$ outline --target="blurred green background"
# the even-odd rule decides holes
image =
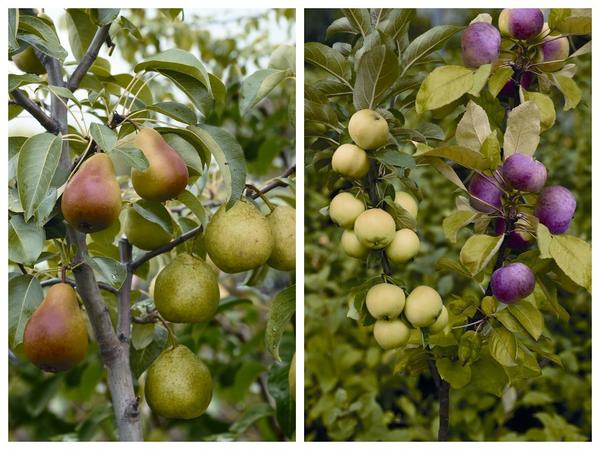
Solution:
[[[307,159],[305,206],[305,440],[437,440],[438,416],[437,391],[429,374],[414,376],[393,372],[397,356],[394,351],[384,352],[375,343],[370,327],[363,327],[347,317],[350,288],[378,272],[366,269],[362,262],[347,257],[338,245],[342,232],[320,210],[329,205],[330,196],[323,173],[317,175]],[[569,323],[559,322],[555,317],[546,317],[545,333],[554,343],[554,351],[561,356],[564,368],[542,360],[543,376],[510,387],[501,399],[482,392],[471,385],[450,392],[450,439],[459,441],[513,440],[591,440],[591,298],[584,290],[575,288],[570,293],[559,289],[559,301],[571,316]],[[542,134],[536,157],[547,166],[549,174],[548,183],[565,185],[577,195],[578,207],[569,233],[591,241],[591,54],[577,60],[578,70],[575,80],[583,91],[583,100],[574,111],[562,112],[562,97],[556,96],[557,121],[554,127]],[[395,271],[395,276],[410,286],[426,284],[436,288],[443,297],[452,293],[460,296],[480,294],[473,283],[452,273],[436,271],[435,262],[442,257],[456,258],[470,231],[461,230],[458,244],[452,245],[444,238],[442,220],[455,209],[456,188],[431,167],[419,167],[410,174],[420,187],[424,197],[419,209],[418,228],[421,241],[421,251],[414,261]],[[434,26],[444,24],[467,25],[478,13],[491,13],[496,24],[499,10],[479,10],[463,9],[441,10],[419,10],[409,30],[411,40]],[[330,45],[337,40],[348,40],[347,36],[338,35],[329,40],[324,37],[327,26],[342,14],[334,9],[305,10],[305,40],[322,42]],[[449,41],[440,54],[448,64],[460,64],[460,33]],[[455,117],[436,122],[450,137],[456,124]],[[305,66],[305,82],[309,84],[315,78],[310,67]],[[576,37],[573,42],[577,49],[590,38]],[[406,128],[417,126],[419,118],[413,115]]]

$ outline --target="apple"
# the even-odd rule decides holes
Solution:
[[[378,208],[373,208],[365,211],[358,216],[354,225],[354,231],[358,239],[363,246],[372,249],[378,249],[383,248],[390,244],[395,236],[396,226],[393,217],[388,213],[382,209]]]
[[[356,179],[364,177],[368,173],[370,165],[366,152],[361,148],[352,144],[342,144],[334,153],[332,159],[332,166],[333,170],[339,173],[343,176],[350,179]]]
[[[493,178],[475,173],[471,179],[468,190],[470,194],[470,203],[473,208],[484,213],[492,213],[496,212],[502,208],[502,195],[503,193],[499,186],[497,181]]]
[[[418,211],[418,205],[414,197],[410,194],[404,191],[399,191],[395,193],[394,202],[396,205],[402,208],[407,211],[410,216],[414,219],[418,218],[417,217]]]
[[[341,239],[341,244],[342,248],[347,255],[353,258],[360,259],[364,259],[368,255],[369,249],[361,244],[353,230],[344,230]]]
[[[330,203],[329,210],[329,214],[332,221],[343,228],[352,229],[356,219],[361,213],[365,211],[365,206],[363,202],[350,193],[346,192],[341,192],[334,197]]]
[[[375,339],[382,349],[386,350],[395,349],[403,346],[409,341],[410,335],[410,328],[399,319],[389,321],[383,320],[376,321],[373,330]]]
[[[507,36],[520,40],[527,40],[537,37],[542,30],[544,25],[544,16],[541,9],[533,8],[517,8],[513,9],[504,9],[500,14],[498,24],[501,33]]]
[[[529,155],[521,153],[514,153],[505,160],[502,166],[502,176],[514,189],[527,192],[540,192],[546,183],[547,175],[547,171],[544,165]]]
[[[420,242],[418,236],[413,230],[406,228],[396,231],[395,235],[391,243],[385,248],[385,252],[388,258],[391,262],[399,264],[408,261],[418,254],[420,247]]]
[[[489,64],[498,58],[499,54],[501,38],[499,32],[493,25],[483,22],[476,22],[469,25],[463,33],[461,39],[462,58],[465,66],[475,68],[485,64]]]
[[[576,200],[574,195],[565,187],[558,185],[544,187],[538,198],[535,214],[539,221],[547,227],[552,234],[561,234],[567,231],[569,227],[576,208]]]
[[[442,305],[442,311],[436,320],[433,324],[429,326],[429,331],[433,334],[438,333],[444,330],[448,324],[449,318],[448,312],[446,307]]]
[[[348,131],[351,138],[358,146],[366,150],[374,150],[387,144],[388,140],[389,127],[387,122],[383,116],[374,110],[364,109],[354,113],[350,119],[348,126]]]
[[[387,283],[380,283],[371,287],[367,293],[366,298],[366,305],[369,312],[375,319],[396,319],[401,313],[405,304],[405,293],[401,288],[395,285]]]
[[[522,263],[517,262],[509,264],[494,271],[491,277],[491,285],[492,295],[499,301],[506,304],[513,304],[530,295],[533,291],[535,287],[535,275],[529,267]]]
[[[414,327],[419,328],[428,327],[434,324],[442,312],[444,307],[441,297],[437,291],[429,286],[422,285],[417,287],[411,292],[407,298],[404,310],[404,314],[407,319]]]

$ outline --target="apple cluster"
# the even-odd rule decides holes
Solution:
[[[545,72],[553,72],[561,70],[570,52],[568,39],[560,34],[553,32],[545,22],[542,10],[533,8],[503,9],[498,18],[498,29],[489,23],[480,21],[471,23],[462,34],[461,41],[462,58],[465,66],[472,68],[477,68],[485,64],[491,64],[495,66],[508,65],[514,69],[514,75],[505,85],[499,94],[501,98],[507,98],[515,95],[519,85],[524,89],[528,89],[535,79],[536,73]],[[501,50],[513,49],[514,59],[508,59],[501,54]],[[501,39],[505,38],[505,45]]]
[[[472,177],[468,188],[471,206],[476,210],[493,216],[494,231],[496,235],[505,234],[505,245],[513,250],[524,251],[533,243],[533,234],[536,220],[545,225],[552,234],[561,234],[567,232],[576,208],[576,198],[567,188],[558,185],[546,186],[547,171],[544,165],[529,155],[521,153],[514,153],[505,159],[504,163],[495,170],[492,175],[477,173]],[[491,285],[493,295],[502,303],[514,303],[530,295],[535,287],[535,277],[530,268],[521,263],[512,263],[498,269],[492,274]],[[520,211],[533,208],[533,216]],[[535,205],[525,202],[529,200],[535,201]]]
[[[438,292],[429,286],[422,285],[417,287],[406,297],[402,288],[390,283],[379,283],[371,287],[366,295],[366,305],[369,312],[376,321],[373,328],[374,338],[381,348],[386,350],[400,348],[409,342],[411,329],[427,328],[429,333],[433,334],[445,331],[448,326],[448,312]]]

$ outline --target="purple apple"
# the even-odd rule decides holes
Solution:
[[[541,223],[545,225],[552,234],[561,234],[567,231],[576,208],[576,200],[574,195],[569,190],[564,187],[559,185],[549,186],[544,188],[539,196],[535,213]]]
[[[543,43],[540,46],[541,58],[543,62],[557,61],[549,64],[540,64],[539,68],[546,72],[553,72],[561,69],[564,65],[564,61],[569,55],[569,42],[567,38],[559,35],[560,36],[549,36],[545,38]]]
[[[547,170],[543,164],[527,154],[519,153],[514,153],[505,160],[502,166],[502,175],[505,181],[509,183],[514,189],[527,192],[537,192],[541,191],[545,184],[547,177]]]
[[[467,27],[463,33],[461,39],[462,59],[466,67],[476,68],[482,65],[490,63],[497,59],[499,53],[501,37],[499,31],[493,26],[484,22],[475,22]]]
[[[520,251],[527,249],[531,245],[533,241],[533,237],[528,233],[524,231],[515,229],[506,236],[505,237],[505,241],[507,246],[512,249]],[[498,218],[495,222],[495,231],[496,235],[504,234],[506,231],[506,221],[502,218]]]
[[[506,304],[511,304],[515,303],[531,294],[535,287],[535,276],[533,272],[529,267],[522,263],[517,262],[509,264],[494,271],[491,277],[491,285],[492,295],[499,301]]]
[[[505,9],[500,14],[498,22],[499,28],[502,34],[521,40],[527,40],[537,36],[542,30],[544,23],[544,16],[541,9],[529,8]]]
[[[497,181],[493,178],[475,173],[472,178],[469,185],[470,203],[473,208],[484,213],[493,213],[502,208],[502,196],[503,192],[500,188]]]
[[[502,99],[513,97],[516,93],[517,83],[512,78],[507,81],[502,89],[499,94],[499,97]],[[527,71],[521,75],[520,85],[523,89],[527,90],[531,85],[535,78],[535,73]]]

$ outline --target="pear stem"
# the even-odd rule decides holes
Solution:
[[[263,192],[255,186],[250,184],[246,184],[246,188],[251,190],[255,192],[263,201],[269,208],[272,211],[274,211],[275,207],[270,201],[264,192]]]

